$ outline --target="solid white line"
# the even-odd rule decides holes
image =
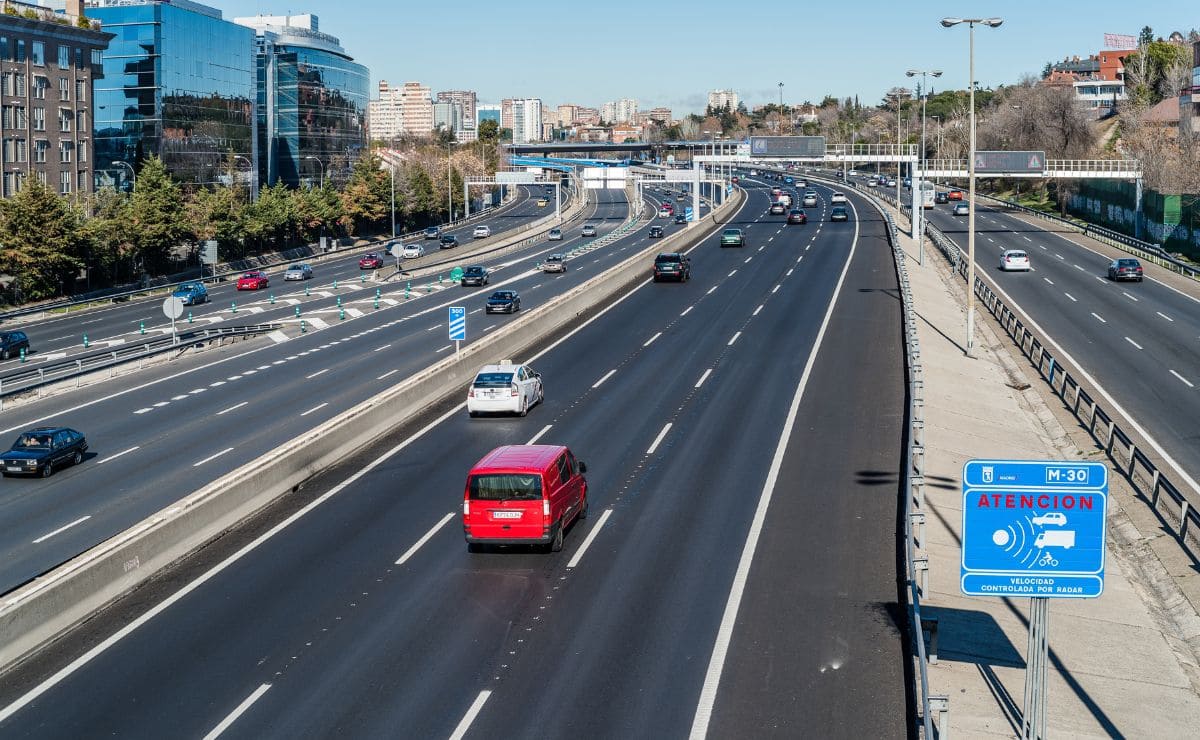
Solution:
[[[528,441],[524,444],[529,445],[533,445],[544,435],[553,427],[553,424],[547,424],[537,433]]]
[[[696,388],[700,388],[711,373],[713,369],[709,368],[710,369],[706,369],[702,375],[696,383],[694,387]]]
[[[1159,316],[1171,322],[1174,322],[1174,319],[1160,312],[1156,312]]]
[[[1125,337],[1126,341],[1132,345],[1139,350],[1143,350],[1143,347],[1135,341],[1128,337]]]
[[[271,688],[271,684],[262,684],[204,737],[204,740],[214,740],[218,737],[227,729],[259,699],[263,695]]]
[[[754,311],[752,314],[752,317],[757,316],[761,311],[764,307],[761,303]]]
[[[489,689],[480,692],[480,693],[466,713],[451,735],[449,740],[462,740],[468,730],[476,717],[480,712],[492,693]]]
[[[1190,387],[1195,387],[1194,384],[1172,369],[1168,371],[1178,379]]]
[[[707,735],[727,653],[751,566],[786,450],[797,417],[800,404],[856,249],[860,222],[856,208],[850,203],[855,213],[855,233],[851,248],[829,304],[791,403],[759,501],[743,548],[722,619],[717,634],[689,736],[693,740],[704,740]]]
[[[400,369],[398,368],[389,371],[377,377],[377,380],[381,380],[390,376],[400,371]]]
[[[219,457],[233,450],[233,447],[229,447],[217,453],[203,459],[193,464],[193,467],[198,467]]]
[[[1086,271],[1086,270],[1077,264],[1072,265],[1077,269],[1081,271]]]
[[[1071,294],[1064,292],[1064,295],[1074,302],[1077,302],[1077,299],[1072,296]]]
[[[318,405],[306,411],[301,413],[300,416],[305,416],[329,405],[328,401]]]
[[[737,340],[741,335],[740,331],[734,334],[728,342],[726,346],[732,346]]]
[[[33,544],[39,544],[44,541],[91,518],[91,515],[86,515],[72,522],[50,532],[34,540],[33,539]]]
[[[1043,277],[1044,281],[1051,285],[1054,285],[1053,281],[1050,280],[1050,279]]]
[[[133,446],[133,447],[112,455],[106,458],[100,460],[95,464],[103,464],[139,449],[140,449],[140,446]]]
[[[442,518],[407,550],[395,563],[395,565],[402,565],[406,562],[444,526],[455,516],[456,512],[452,512],[448,513]]]
[[[450,349],[454,346],[451,344],[442,347],[436,350],[435,349],[435,353],[440,353]]]
[[[594,383],[592,387],[594,389],[598,388],[601,385],[608,379],[618,371],[614,368],[607,373]]]
[[[589,532],[587,536],[573,556],[567,564],[567,569],[572,569],[576,567],[589,547],[611,515],[613,511],[611,508],[605,510],[601,515],[595,526]]]
[[[663,332],[658,332],[649,339],[643,344],[643,347],[647,347],[661,336]]]
[[[244,401],[233,406],[227,408],[217,413],[217,415],[223,415],[231,411],[235,410],[244,406],[248,405],[248,401]]]
[[[649,455],[654,453],[671,428],[673,423],[667,423],[654,440],[651,445],[647,450],[645,454]]]
[[[1095,312],[1091,312],[1091,316],[1092,315],[1098,320],[1102,323],[1107,323],[1107,321],[1102,317],[1096,313]]]

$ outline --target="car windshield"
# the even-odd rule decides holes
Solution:
[[[1009,257],[1017,259],[1024,259],[1028,256],[1023,252],[1014,251],[1009,253]]]
[[[469,484],[470,498],[476,500],[500,501],[511,500],[538,500],[542,499],[540,474],[488,474],[471,476]]]
[[[298,272],[304,269],[299,265],[292,265],[288,267],[288,272]]]
[[[49,435],[35,434],[22,434],[13,445],[13,449],[24,449],[28,450],[35,449],[48,449],[51,443],[51,439]]]
[[[259,277],[260,276],[256,273],[246,273],[241,277],[245,278],[249,278],[251,279]]]
[[[482,275],[484,271],[483,267],[477,266],[470,266],[465,269],[464,274],[471,275]]]
[[[182,284],[177,290],[177,292],[186,292],[198,290],[200,288],[195,284]]]
[[[547,262],[558,262],[562,261],[562,256],[555,254],[547,257]]]
[[[499,291],[494,293],[490,296],[489,300],[506,301],[511,300],[513,293],[506,291]]]
[[[659,255],[656,259],[656,263],[677,263],[681,261],[679,255],[670,254],[672,255]]]
[[[480,373],[476,378],[473,385],[478,388],[488,388],[507,387],[512,383],[513,373],[509,372],[493,372],[489,373]]]

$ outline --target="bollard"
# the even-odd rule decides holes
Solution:
[[[275,303],[275,298],[273,294],[273,293],[269,295],[269,303],[272,305],[276,304]]]
[[[406,284],[404,296],[406,300],[410,297],[411,285],[411,281],[407,281]]]
[[[378,300],[381,296],[381,289],[377,288],[375,292],[375,296]]]
[[[236,302],[232,302],[231,305],[231,312],[235,314],[237,313],[237,306]]]
[[[83,345],[84,349],[89,347],[89,342],[88,337],[86,333],[84,333],[83,336]]]
[[[295,315],[298,319],[301,315],[301,310],[299,305],[297,305],[294,310]]]
[[[336,305],[340,308],[342,305],[342,300],[340,296],[336,298]]]
[[[188,314],[187,321],[189,324],[193,323],[193,315],[191,311],[189,311]]]
[[[306,285],[305,288],[305,295],[306,297],[310,296],[310,287]]]
[[[439,274],[438,279],[438,284],[439,286],[443,284],[443,276]]]
[[[144,321],[141,322],[139,322],[139,333],[142,335],[146,334],[145,333],[145,326]]]
[[[344,308],[339,308],[339,320],[344,320],[345,318],[345,312]]]
[[[307,330],[306,325],[306,321],[302,319],[300,322],[300,325],[301,333],[306,333]]]
[[[20,350],[20,363],[26,363],[26,357],[27,349],[23,347]]]
[[[373,302],[373,308],[377,310],[379,308],[380,302],[379,297],[376,297]]]
[[[360,276],[360,281],[361,283],[365,283],[366,279],[366,277],[365,273],[361,273]]]
[[[431,293],[433,289],[433,285],[434,284],[431,283],[427,284],[426,291],[427,293]]]
[[[332,285],[333,290],[336,290],[337,288],[337,281],[335,278]]]

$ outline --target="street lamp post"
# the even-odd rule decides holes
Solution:
[[[323,161],[318,157],[309,155],[304,158],[307,160],[312,160],[317,162],[321,169],[320,182],[320,186],[323,190],[324,185],[325,173],[325,166]]]
[[[250,169],[251,179],[250,200],[251,204],[257,200],[257,170],[249,158],[242,155],[233,155],[234,161],[240,160],[245,161]]]
[[[919,249],[918,264],[923,266],[923,248],[924,194],[923,183],[926,167],[926,114],[928,93],[927,82],[928,76],[941,77],[942,70],[919,70],[911,69],[906,71],[906,76],[912,77],[918,74],[922,76],[922,84],[920,90],[920,94],[922,106],[921,149],[919,159],[919,169],[920,179],[912,177],[913,192],[918,196],[914,199],[912,224],[914,237],[917,241]]]
[[[133,167],[129,163],[122,161],[113,161],[111,166],[118,167],[122,166],[128,168],[131,174],[131,184],[136,188],[136,173]]]
[[[966,355],[973,356],[974,351],[975,273],[975,171],[976,124],[975,105],[974,39],[973,33],[975,25],[979,24],[994,28],[999,27],[1004,21],[1000,18],[948,18],[941,19],[941,24],[948,28],[964,23],[969,26],[969,110],[970,122],[969,127],[968,186],[968,270]]]

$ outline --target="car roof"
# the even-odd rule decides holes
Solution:
[[[46,426],[44,427],[36,427],[28,429],[22,432],[22,434],[39,434],[54,433],[62,431],[76,431],[73,429],[62,426]]]
[[[502,373],[507,372],[509,373],[516,372],[518,368],[522,367],[521,365],[509,363],[499,363],[497,364],[489,364],[482,367],[477,374],[490,373]]]
[[[478,473],[490,470],[529,469],[544,470],[556,460],[568,448],[558,445],[506,445],[492,450],[476,463],[471,472]]]

